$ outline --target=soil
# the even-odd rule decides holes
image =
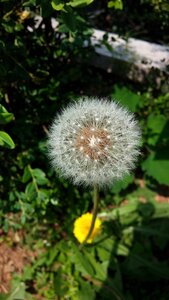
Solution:
[[[22,274],[25,265],[29,264],[33,261],[37,254],[30,250],[26,247],[22,245],[22,238],[20,232],[16,232],[14,233],[11,229],[6,237],[1,230],[0,234],[2,238],[0,242],[0,293],[4,293],[5,294],[9,292],[11,287],[11,282],[13,274],[14,273]]]

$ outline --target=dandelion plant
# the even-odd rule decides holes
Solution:
[[[83,185],[94,188],[94,201],[93,222],[91,222],[90,236],[88,234],[87,239],[89,239],[92,234],[97,213],[98,203],[98,189],[111,185],[118,180],[122,178],[133,169],[139,152],[140,130],[136,121],[134,115],[114,101],[108,101],[104,99],[90,98],[83,98],[78,102],[70,105],[60,114],[56,116],[49,132],[49,153],[53,166],[60,171],[63,176],[72,180],[74,184]]]

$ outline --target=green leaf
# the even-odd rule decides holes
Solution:
[[[165,117],[162,115],[158,115],[150,114],[147,121],[147,127],[153,131],[155,133],[160,133],[163,129],[167,121]]]
[[[107,277],[107,273],[105,269],[102,264],[97,262],[93,255],[94,254],[91,254],[86,251],[84,252],[85,256],[86,257],[87,257],[90,262],[92,266],[95,271],[95,278],[100,279],[98,280],[104,281]]]
[[[52,250],[51,248],[48,254],[49,256],[47,260],[46,259],[46,264],[47,266],[51,266],[56,258],[56,256],[57,256],[59,252],[58,245],[54,245],[56,246],[52,247]]]
[[[73,258],[72,256],[74,262],[76,263],[74,264],[80,264],[81,270],[82,272],[86,273],[91,276],[94,276],[94,272],[93,267],[92,267],[90,262],[86,256],[84,255],[83,254],[83,253],[79,251],[78,247],[74,244],[72,243],[73,254]]]
[[[52,12],[53,14],[53,9],[50,1],[42,0],[41,0],[40,7],[40,13],[42,17],[42,18],[46,18],[51,17]],[[55,2],[54,0],[53,2]]]
[[[25,300],[25,284],[22,282],[17,282],[17,281],[13,283],[12,291],[6,299],[7,300]]]
[[[158,142],[161,144],[162,144],[162,141],[167,139],[168,137],[167,119],[162,115],[158,115],[150,114],[147,121],[147,127],[149,131],[148,134],[148,144],[155,146],[158,141],[161,136],[161,141]]]
[[[133,213],[137,210],[138,202],[136,201],[131,203],[130,203],[126,205],[124,205],[120,207],[118,207],[112,210],[112,212],[109,212],[108,215],[113,219],[114,219],[118,217],[122,217],[129,214]]]
[[[36,199],[37,197],[37,193],[36,188],[34,182],[30,182],[26,187],[25,192],[27,197],[29,201],[32,201]]]
[[[13,33],[14,31],[14,27],[15,23],[11,22],[3,22],[1,23],[5,31],[9,33]]]
[[[24,173],[22,178],[22,182],[25,183],[27,182],[31,179],[32,175],[31,177],[30,167],[28,166],[27,165],[24,169]]]
[[[11,122],[14,118],[13,114],[9,113],[0,113],[0,122],[1,124],[5,124]]]
[[[21,5],[25,6],[29,6],[27,7],[32,6],[36,5],[36,2],[38,1],[34,0],[29,0],[25,2]]]
[[[153,218],[168,218],[169,216],[169,204],[167,203],[155,203],[155,211],[153,215]]]
[[[117,263],[116,268],[116,270],[115,275],[112,281],[113,281],[114,286],[117,288],[118,288],[119,291],[122,291],[123,289],[123,284],[121,271],[119,266]]]
[[[150,154],[148,158],[142,163],[142,168],[146,173],[148,175],[152,177],[158,181],[161,184],[169,185],[169,160],[156,159],[155,156],[154,152],[153,154]]]
[[[99,244],[99,248],[102,248],[111,253],[113,252],[114,254],[122,256],[127,256],[129,254],[129,250],[126,246],[121,243],[120,243],[112,238],[108,238],[103,241],[103,242]]]
[[[134,176],[130,174],[131,175],[127,175],[122,179],[124,180],[118,181],[118,182],[114,184],[113,188],[110,190],[114,193],[118,193],[122,190],[127,188],[132,182],[133,184]]]
[[[69,2],[65,5],[70,5],[71,7],[86,6],[92,3],[94,0],[74,0]]]
[[[64,277],[64,275],[61,268],[60,268],[56,274],[55,272],[54,279],[54,286],[55,292],[57,296],[63,297],[67,292],[68,287],[66,286],[66,282],[63,277]]]
[[[1,124],[5,124],[8,123],[14,119],[14,115],[12,113],[8,113],[8,112],[5,108],[5,107],[0,104],[0,122]]]
[[[162,237],[167,238],[169,239],[169,234],[165,233],[164,233],[161,231],[160,231],[157,229],[146,227],[141,225],[141,226],[134,227],[134,231],[137,232],[139,232],[145,235],[151,236],[154,235],[154,236],[158,236]],[[168,211],[169,209],[169,204],[168,206]],[[165,209],[167,208],[165,205]],[[169,215],[169,212],[168,213]]]
[[[48,183],[48,178],[47,180],[46,175],[41,169],[37,168],[34,168],[36,169],[32,169],[32,173],[33,175],[36,179],[38,185],[44,185]]]
[[[8,295],[4,294],[1,294],[0,292],[0,300],[7,300],[8,299]]]
[[[112,1],[109,1],[107,6],[109,7],[107,8],[113,8],[122,10],[123,8],[123,2],[120,0],[116,0]]]
[[[116,100],[121,104],[125,106],[130,110],[133,112],[137,111],[138,106],[139,102],[140,100],[141,102],[141,97],[138,95],[134,93],[125,87],[122,87],[122,88],[116,85],[114,89],[114,91],[112,95],[112,98]]]
[[[5,132],[4,131],[0,131],[0,144],[6,146],[8,148],[12,149],[16,146],[15,145],[13,141],[9,135]]]
[[[85,281],[81,279],[79,279],[80,286],[78,291],[77,296],[79,300],[94,300],[95,298],[95,294],[94,290],[89,282]]]
[[[71,11],[66,12],[62,12],[61,14],[61,18],[64,24],[68,29],[69,31],[74,32],[76,31],[77,24],[76,15],[72,10],[73,9],[68,9]]]
[[[138,222],[138,218],[141,212],[143,215],[144,210],[143,209],[145,205],[146,211],[147,211],[148,204],[151,209],[152,207],[151,214],[148,216],[154,219],[157,218],[165,218],[169,217],[169,204],[167,203],[159,203],[155,201],[153,202],[146,202],[145,204],[140,202],[135,199],[134,200],[132,203],[129,203],[120,207],[114,208],[111,212],[103,213],[106,218],[111,220],[111,219],[115,220],[116,218],[120,220],[121,223],[124,224],[126,223],[126,218],[133,215],[133,214],[136,215],[136,219]],[[125,250],[124,248],[124,252],[125,254]],[[103,245],[105,243],[104,241]]]
[[[167,265],[162,265],[162,263],[157,263],[153,261],[150,261],[136,254],[132,254],[131,252],[131,258],[133,261],[133,266],[135,265],[134,260],[144,267],[146,267],[161,278],[168,279],[169,279],[169,270]]]
[[[101,262],[108,261],[110,260],[111,256],[111,251],[108,250],[102,247],[97,246],[99,247],[96,248],[97,254]]]
[[[51,2],[51,4],[53,8],[54,9],[58,11],[63,10],[64,6],[65,6],[64,2],[57,0],[55,0]]]
[[[24,277],[22,277],[24,281],[28,280],[27,281],[32,279],[34,275],[33,272],[34,274],[34,268],[33,270],[32,266],[24,266],[24,272],[22,276]]]

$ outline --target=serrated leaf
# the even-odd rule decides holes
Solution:
[[[83,256],[83,253],[79,251],[78,247],[76,245],[72,243],[73,255],[73,260],[79,264],[80,264],[81,268],[81,270],[84,270],[84,272],[91,276],[94,276],[94,272],[93,267],[92,267],[90,262],[84,254]]]
[[[85,257],[87,257],[90,262],[92,266],[95,271],[95,278],[99,279],[99,280],[103,281],[105,280],[107,276],[107,271],[106,273],[105,269],[101,263],[98,263],[92,254],[85,252]]]
[[[1,145],[3,145],[7,147],[7,148],[14,149],[15,147],[15,145],[12,139],[6,132],[2,131],[0,131],[0,139]]]

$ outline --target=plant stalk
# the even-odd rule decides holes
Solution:
[[[79,248],[82,249],[83,246],[87,241],[90,237],[92,233],[94,228],[97,215],[98,210],[99,198],[99,190],[97,185],[94,185],[93,196],[93,207],[92,220],[90,228],[86,237],[82,244],[81,244]]]

